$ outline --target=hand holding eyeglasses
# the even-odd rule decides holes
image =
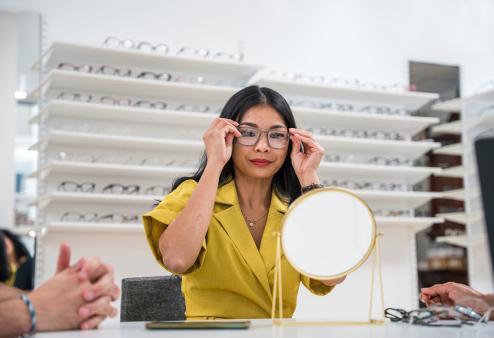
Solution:
[[[230,119],[222,118],[215,118],[211,124],[203,135],[203,141],[205,145],[208,161],[208,165],[214,166],[218,169],[223,167],[231,158],[233,147],[233,140],[235,136],[239,137],[241,135],[237,128],[238,122]]]
[[[466,285],[452,282],[442,284],[438,284],[431,287],[421,289],[420,300],[428,306],[441,305],[451,306],[460,304],[464,306],[472,308],[476,312],[482,314],[494,309],[494,297],[489,295],[485,295]]]
[[[290,138],[292,141],[292,147],[291,158],[293,167],[301,185],[304,186],[319,182],[317,171],[324,154],[324,149],[314,138],[311,132],[294,128],[289,128]]]

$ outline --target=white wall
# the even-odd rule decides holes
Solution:
[[[16,108],[14,96],[14,91],[16,90],[17,80],[17,20],[15,15],[10,13],[0,11],[0,95],[0,118],[1,122],[0,141],[0,227],[13,227],[14,221],[14,165],[14,151],[16,124]],[[8,54],[4,51],[10,51]]]
[[[184,0],[180,1],[158,0],[125,1],[119,0],[42,0],[0,0],[0,7],[32,10],[43,13],[47,21],[47,37],[49,41],[59,40],[99,44],[108,35],[144,40],[167,42],[176,48],[183,45],[202,46],[217,50],[235,51],[241,44],[245,48],[247,60],[282,69],[333,76],[338,76],[384,83],[408,82],[407,60],[413,60],[460,65],[462,69],[463,94],[473,93],[484,83],[494,78],[494,2],[490,0],[347,0],[343,1],[313,0],[309,1],[265,0],[233,1],[229,0]]]

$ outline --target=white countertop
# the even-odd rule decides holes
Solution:
[[[251,328],[246,330],[146,330],[143,322],[117,323],[105,323],[99,330],[85,331],[71,331],[35,334],[39,338],[57,337],[112,338],[165,337],[179,338],[184,337],[201,337],[228,338],[235,337],[264,338],[268,337],[277,338],[293,338],[342,337],[348,338],[357,337],[366,337],[379,338],[383,337],[404,338],[408,337],[427,338],[472,338],[494,338],[494,323],[484,324],[477,326],[464,326],[460,328],[428,327],[417,326],[398,323],[387,323],[381,326],[376,325],[354,326],[309,326],[299,327],[287,326],[283,327],[272,326],[270,320],[253,320]]]

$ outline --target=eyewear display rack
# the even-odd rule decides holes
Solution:
[[[38,237],[38,251],[36,263],[36,280],[38,284],[54,273],[58,246],[62,242],[68,242],[73,249],[73,257],[97,255],[115,268],[116,280],[133,276],[161,275],[166,272],[154,261],[144,235],[141,215],[153,208],[154,203],[165,195],[175,177],[194,172],[202,149],[201,135],[222,106],[260,67],[242,62],[132,50],[55,42],[44,54],[42,58],[34,67],[40,70],[42,81],[30,95],[40,101],[39,114],[31,120],[39,125],[39,141],[31,148],[39,151],[39,168],[33,175],[38,181],[37,215]],[[141,72],[169,73],[177,78],[169,81],[152,79],[136,78]],[[132,77],[98,73],[98,69],[105,64],[107,69],[131,69]],[[60,69],[61,63],[77,66],[92,66],[92,72]],[[166,102],[166,109],[152,107],[150,103]],[[189,110],[205,110],[208,105],[207,113]],[[139,186],[139,192],[135,193],[135,185]],[[131,104],[121,104],[131,99]],[[74,213],[67,218],[66,212]]]
[[[462,115],[461,111],[462,107],[461,98],[454,99],[437,103],[432,106],[433,111],[447,114],[452,113],[458,113],[461,119],[451,122],[438,125],[431,128],[431,132],[437,134],[446,134],[459,137],[461,140],[462,128]],[[446,156],[453,159],[458,158],[462,162],[462,157],[463,153],[460,140],[460,142],[454,142],[447,146],[439,148],[434,151],[435,155]],[[460,165],[449,166],[443,169],[441,173],[434,175],[436,176],[451,179],[464,179],[464,166],[459,164]],[[464,210],[459,211],[449,212],[441,212],[436,215],[443,218],[447,221],[459,224],[466,224],[466,215]],[[440,239],[442,241],[457,245],[465,246],[461,239],[466,237],[462,236],[446,236]],[[464,191],[463,193],[463,198],[456,201],[463,202],[464,200]],[[456,195],[460,195],[461,191],[456,191]],[[456,149],[456,151],[451,152],[451,149]]]
[[[465,188],[466,234],[461,240],[461,244],[467,247],[469,280],[472,287],[484,293],[493,293],[494,277],[491,272],[489,249],[485,227],[485,221],[483,212],[483,208],[490,208],[493,206],[483,206],[480,188],[474,144],[475,140],[484,137],[494,137],[494,88],[482,93],[469,97],[462,102],[462,132]]]
[[[39,151],[39,169],[33,174],[38,180],[37,221],[38,231],[37,284],[52,275],[59,243],[65,241],[73,246],[74,257],[96,255],[115,267],[117,280],[125,277],[157,275],[165,273],[154,261],[148,248],[139,216],[152,208],[155,201],[163,198],[163,193],[143,194],[151,187],[152,192],[169,187],[174,177],[194,171],[203,147],[201,136],[228,98],[246,84],[255,83],[273,88],[290,98],[327,99],[365,105],[387,105],[414,110],[437,98],[435,94],[352,88],[270,79],[261,67],[240,62],[171,55],[159,55],[155,53],[57,42],[50,47],[36,66],[42,74],[42,82],[30,95],[40,101],[40,112],[31,122],[39,124],[39,141],[33,148]],[[426,191],[390,191],[365,189],[356,191],[374,210],[394,208],[411,212],[407,215],[384,215],[376,217],[380,231],[384,234],[381,247],[384,286],[402,285],[393,292],[387,292],[386,304],[406,308],[416,307],[416,292],[415,244],[412,239],[415,232],[443,219],[413,215],[414,209],[443,194]],[[415,141],[412,136],[439,121],[435,118],[390,115],[300,107],[293,105],[293,112],[299,125],[304,126],[397,131],[411,136],[405,140],[389,140],[336,136],[316,136],[328,153],[349,154],[354,157],[366,159],[370,156],[395,156],[411,159],[418,158],[441,145],[425,140]],[[437,168],[401,165],[397,166],[359,162],[336,162],[324,161],[320,168],[320,178],[375,182],[393,182],[414,185],[441,171]],[[351,308],[351,304],[341,295],[346,291],[361,288],[357,272],[335,292],[330,301],[301,292],[297,314],[310,315],[311,304],[321,302],[316,311],[329,305],[333,309]],[[116,102],[125,99],[167,103],[167,109],[109,104],[100,98],[109,96]],[[172,74],[191,81],[169,81],[135,78],[142,71]],[[93,213],[115,217],[139,215],[138,223],[91,221]],[[96,70],[104,64],[119,69],[130,68],[134,75],[130,77],[100,74]],[[60,63],[92,66],[92,73],[57,68]],[[67,211],[83,215],[79,221],[67,221],[62,218]],[[80,185],[70,189],[60,189],[61,182],[74,182]],[[141,188],[138,194],[121,193],[117,189],[129,191],[135,184]],[[83,192],[83,182],[95,187],[92,192]],[[92,96],[91,102],[85,101],[88,93]],[[103,193],[108,184],[114,187]]]
[[[419,288],[450,281],[459,283],[468,284],[467,251],[457,246],[466,246],[461,244],[465,236],[465,226],[463,170],[461,154],[448,152],[454,144],[461,144],[461,131],[462,127],[461,108],[461,98],[455,98],[450,100],[439,102],[432,105],[430,114],[438,116],[442,123],[433,126],[427,130],[427,135],[443,145],[429,154],[429,165],[443,168],[441,173],[435,174],[430,178],[431,190],[444,192],[443,198],[433,200],[431,204],[431,215],[444,218],[445,222],[435,224],[422,234],[426,238],[431,241],[429,246],[422,248],[424,255],[419,265]]]
[[[322,163],[320,170],[320,179],[336,179],[340,182],[356,181],[391,182],[417,187],[432,175],[441,173],[443,169],[423,166],[369,164],[369,159],[377,157],[395,157],[408,160],[417,160],[427,153],[440,147],[439,143],[428,140],[416,140],[418,134],[428,127],[439,123],[439,118],[414,116],[413,112],[430,102],[439,98],[437,94],[381,89],[372,89],[355,86],[346,87],[306,80],[298,80],[292,76],[284,77],[283,73],[264,70],[251,79],[250,83],[273,88],[293,102],[292,108],[298,124],[303,127],[316,127],[313,132],[328,154],[337,154],[342,160]],[[418,302],[415,233],[435,223],[444,222],[442,217],[426,217],[416,214],[414,210],[434,199],[443,197],[443,193],[427,191],[399,191],[356,189],[355,193],[364,199],[375,213],[379,232],[383,234],[381,239],[382,269],[385,299],[385,306],[399,306],[403,308],[415,308]],[[365,311],[357,312],[354,302],[348,301],[348,294],[352,294],[352,299],[367,299],[369,290],[368,279],[372,269],[371,262],[367,262],[333,291],[329,297],[313,297],[306,289],[301,289],[296,314],[297,318],[327,318],[347,320],[367,319],[368,315]],[[360,132],[379,130],[399,133],[406,137],[396,140],[318,135],[322,128],[348,129]],[[364,107],[388,107],[413,113],[400,115],[366,113]],[[318,109],[313,107],[330,101],[333,107],[342,106],[352,106],[355,111],[339,111],[335,109]],[[383,209],[406,210],[408,215],[383,215],[377,211]],[[341,314],[353,314],[350,318],[345,316]],[[379,313],[379,308],[374,308],[375,313]],[[327,215],[329,223],[332,215]]]

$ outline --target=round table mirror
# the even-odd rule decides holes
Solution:
[[[281,235],[281,242],[284,254],[293,267],[301,273],[315,279],[323,280],[337,278],[348,274],[356,269],[366,261],[375,246],[376,240],[376,224],[374,216],[368,205],[357,195],[347,190],[333,187],[328,187],[309,192],[297,199],[289,208],[283,220]]]

